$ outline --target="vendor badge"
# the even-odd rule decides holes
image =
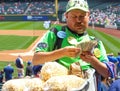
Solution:
[[[78,44],[77,40],[73,37],[69,36],[71,37],[68,37],[68,42],[73,45],[77,45]]]
[[[93,54],[94,52],[94,55],[98,58],[100,58],[100,54],[101,54],[99,49],[97,48],[95,48]]]

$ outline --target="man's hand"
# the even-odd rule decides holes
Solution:
[[[76,57],[79,52],[80,52],[80,48],[77,48],[73,46],[67,46],[69,47],[62,48],[63,52],[64,55],[70,57]]]
[[[91,63],[91,61],[96,59],[96,58],[92,53],[87,51],[83,51],[80,56],[81,59],[88,63]]]

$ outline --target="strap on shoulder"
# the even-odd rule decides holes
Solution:
[[[62,41],[63,39],[58,37],[57,35],[58,31],[57,28],[52,28],[50,31],[54,32],[56,36],[56,42],[55,42],[53,50],[58,49],[61,47]],[[65,27],[67,26],[62,26],[62,27],[60,31],[65,31]]]

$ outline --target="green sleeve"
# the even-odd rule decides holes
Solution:
[[[42,51],[47,52],[48,51],[52,51],[56,40],[56,35],[53,33],[55,32],[49,31],[45,34],[43,34],[45,35],[41,38],[39,43],[38,44],[42,43],[46,44],[46,47],[43,47],[37,46],[35,50],[37,52]]]

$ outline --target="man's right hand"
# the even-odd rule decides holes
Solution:
[[[68,46],[64,48],[62,48],[63,52],[62,51],[63,55],[64,55],[68,57],[76,57],[79,52],[80,52],[80,48],[77,48],[73,46]]]

